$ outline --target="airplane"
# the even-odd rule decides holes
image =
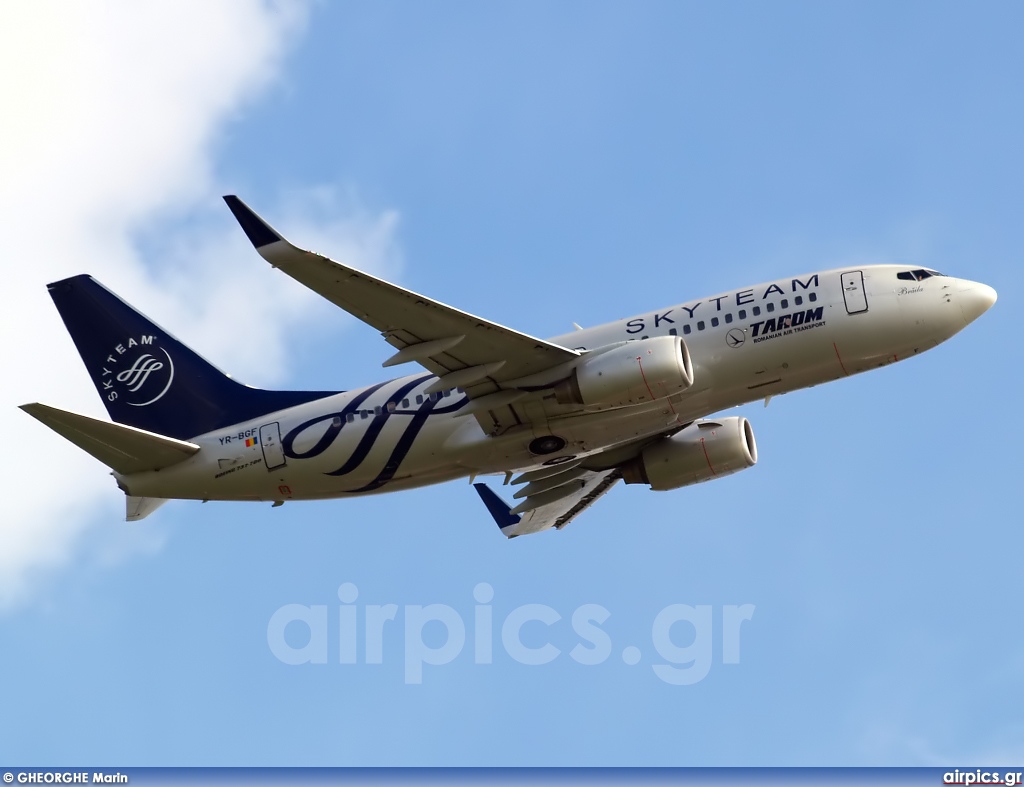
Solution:
[[[50,284],[48,290],[110,415],[112,423],[33,402],[21,408],[108,466],[126,498],[126,518],[140,521],[169,499],[284,502],[347,497],[408,489],[468,477],[501,532],[508,538],[565,526],[620,481],[663,492],[719,478],[753,466],[759,459],[753,429],[746,417],[714,415],[733,407],[867,371],[914,356],[947,340],[986,312],[997,300],[994,288],[908,264],[859,265],[773,280],[544,340],[475,316],[291,244],[236,196],[224,200],[257,252],[274,267],[379,331],[395,351],[382,365],[419,364],[420,372],[351,391],[280,391],[252,388],[236,382],[84,273]],[[513,490],[511,504],[478,477],[500,475]]]

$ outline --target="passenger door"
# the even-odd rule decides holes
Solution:
[[[858,270],[843,273],[841,277],[844,299],[848,314],[854,314],[866,312],[868,308],[864,283],[863,272]]]
[[[284,466],[286,462],[281,443],[279,423],[274,422],[260,427],[260,440],[266,467],[268,471]]]

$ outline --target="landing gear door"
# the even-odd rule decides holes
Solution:
[[[868,308],[862,271],[850,271],[842,274],[841,278],[845,303],[848,314],[867,312]]]
[[[260,427],[259,436],[266,467],[268,471],[284,466],[286,462],[281,443],[279,423],[274,422]]]

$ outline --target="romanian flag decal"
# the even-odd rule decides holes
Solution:
[[[254,437],[246,439],[245,444],[246,447],[250,447],[258,444],[258,437],[254,436]]]

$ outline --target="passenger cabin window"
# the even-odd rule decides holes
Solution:
[[[780,303],[780,308],[784,309],[788,308],[788,300],[786,299],[782,299]]]
[[[746,314],[746,310],[741,309],[738,313],[738,316],[740,320],[745,320],[747,315]]]
[[[711,318],[711,323],[712,327],[718,327],[719,323],[719,319],[716,317]]]
[[[727,313],[724,318],[727,325],[733,322],[733,316],[731,313]]]
[[[817,294],[813,292],[810,292],[808,296],[809,301],[814,302],[816,302],[817,298]]]
[[[691,325],[687,324],[683,326],[683,333],[688,336],[691,332]]]
[[[761,311],[759,306],[755,306],[753,307],[752,308],[752,312],[755,317],[760,315]]]
[[[698,331],[702,331],[705,329],[705,325],[704,321],[698,321],[697,326]]]
[[[797,295],[799,296],[795,296],[794,301],[796,306],[800,306],[803,303],[802,296]]]
[[[766,305],[766,310],[770,313],[774,312],[775,308],[775,307],[774,303],[770,302]]]

